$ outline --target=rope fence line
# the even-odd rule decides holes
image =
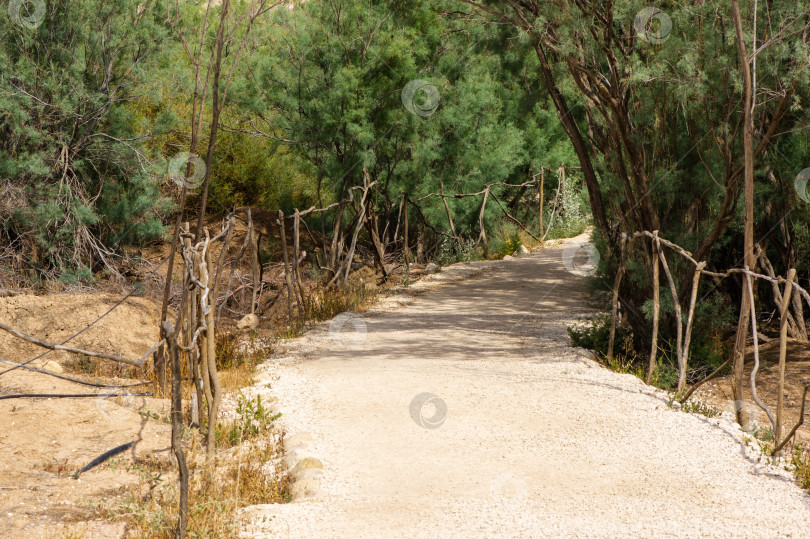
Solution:
[[[169,259],[167,256],[150,274],[139,283],[126,295],[107,311],[101,315],[95,320],[76,333],[69,337],[60,344],[64,345],[88,330],[120,306],[140,289],[140,287],[155,275],[158,271]],[[0,376],[7,373],[23,367],[39,359],[52,352],[53,348],[48,350],[37,356],[18,365],[0,372]]]
[[[750,301],[754,364],[749,380],[753,399],[766,414],[773,427],[775,453],[781,450],[804,422],[805,401],[810,384],[810,380],[802,380],[804,389],[799,420],[786,437],[782,437],[783,423],[783,402],[789,308],[789,301],[794,291],[799,293],[810,306],[810,294],[795,281],[796,271],[793,267],[788,270],[786,277],[766,275],[753,271],[747,266],[718,272],[705,269],[707,262],[696,260],[689,251],[678,245],[661,237],[658,230],[652,232],[644,230],[628,235],[622,233],[620,240],[621,251],[619,267],[614,284],[611,305],[611,321],[607,357],[613,357],[618,314],[619,293],[622,278],[625,273],[630,252],[636,239],[647,238],[651,240],[653,256],[653,331],[651,347],[651,357],[646,380],[650,384],[655,366],[654,358],[657,345],[660,302],[658,291],[658,262],[664,270],[669,286],[676,318],[676,353],[679,369],[679,375],[677,391],[678,399],[683,405],[701,385],[716,377],[731,361],[733,355],[712,373],[686,391],[686,375],[688,367],[688,358],[700,276],[707,275],[719,280],[737,274],[742,275],[744,280],[744,293],[748,295]],[[779,379],[777,394],[777,410],[775,415],[758,396],[756,381],[760,363],[756,317],[756,308],[753,286],[755,278],[772,283],[780,314],[780,334]],[[684,330],[679,294],[665,256],[662,246],[669,248],[694,266],[694,272],[686,326]],[[784,285],[784,293],[777,295],[780,285]],[[757,246],[758,259],[763,254],[761,249]]]
[[[178,230],[172,253],[151,271],[147,277],[101,316],[61,343],[48,342],[0,323],[0,329],[17,338],[48,350],[22,364],[0,359],[0,363],[11,366],[0,374],[20,369],[91,387],[117,389],[124,391],[87,394],[59,393],[20,393],[0,395],[0,400],[22,398],[54,398],[65,399],[171,395],[171,446],[177,460],[182,492],[188,489],[188,472],[182,440],[183,427],[188,424],[199,428],[206,440],[206,467],[213,467],[216,448],[216,428],[222,393],[216,362],[216,326],[222,310],[237,291],[248,288],[252,292],[249,312],[253,314],[261,300],[264,283],[261,276],[266,268],[283,266],[290,318],[294,318],[293,301],[302,317],[308,304],[300,273],[306,253],[299,248],[302,224],[314,242],[314,237],[304,218],[333,210],[337,210],[330,248],[326,246],[328,236],[324,234],[324,261],[327,269],[333,274],[327,286],[347,283],[361,230],[368,226],[380,264],[384,269],[388,246],[401,243],[409,266],[408,209],[413,206],[424,224],[437,235],[459,240],[447,199],[484,195],[479,217],[480,233],[477,244],[482,242],[486,257],[487,245],[483,216],[490,195],[506,217],[535,239],[540,240],[510,212],[521,192],[507,205],[493,192],[496,187],[523,189],[542,184],[533,180],[520,184],[497,182],[488,185],[479,193],[443,193],[429,193],[417,199],[409,199],[407,192],[402,194],[393,240],[387,236],[393,222],[387,215],[383,232],[379,234],[377,215],[372,199],[377,181],[372,181],[364,167],[363,184],[349,188],[341,200],[320,208],[312,207],[286,216],[280,209],[277,221],[282,239],[283,261],[275,264],[261,264],[259,250],[259,237],[250,208],[232,209],[223,220],[219,232],[212,235],[207,227],[203,228],[204,238],[192,233],[188,224]],[[161,320],[161,339],[137,360],[67,344],[121,306],[165,265],[177,250],[181,254],[183,282],[176,322]],[[141,367],[154,353],[158,391],[132,394],[125,389],[155,382],[120,385],[92,383],[27,366],[55,350]],[[453,233],[449,235],[433,227],[426,218],[419,203],[440,195]],[[247,223],[247,233],[238,255],[231,261],[226,260],[237,219]],[[246,255],[253,278],[240,279],[237,290],[231,293],[232,280],[237,267]],[[189,381],[195,389],[191,399],[190,424],[184,417],[182,385]],[[226,265],[230,265],[224,294],[219,296],[218,286],[224,276]],[[291,253],[287,239],[287,224],[291,224]],[[212,253],[218,241],[221,249],[215,261]],[[347,206],[354,210],[350,220],[345,210]],[[198,420],[207,407],[207,421]],[[171,371],[171,389],[167,385],[169,367]],[[167,283],[173,275],[166,275]]]

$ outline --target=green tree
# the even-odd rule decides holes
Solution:
[[[84,0],[77,2],[49,2],[39,22],[22,24],[8,16],[0,19],[0,115],[0,176],[10,196],[2,206],[3,227],[0,233],[47,275],[85,276],[102,266],[112,267],[113,246],[121,242],[143,241],[159,236],[162,230],[161,213],[169,208],[162,200],[143,145],[144,139],[165,126],[165,116],[148,123],[133,113],[132,103],[147,96],[137,94],[139,83],[145,80],[165,35],[157,2]]]

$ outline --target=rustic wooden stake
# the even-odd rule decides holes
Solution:
[[[482,244],[484,260],[488,258],[488,242],[485,230],[484,221],[484,216],[490,188],[488,186],[485,190],[483,197],[483,200],[479,214],[479,226],[480,228],[479,241]]]
[[[798,338],[802,340],[808,340],[808,334],[804,319],[803,306],[799,290],[794,288],[794,293],[792,297],[792,304],[794,312],[794,318],[797,328],[798,334]]]
[[[657,358],[657,344],[659,327],[660,305],[659,269],[658,248],[657,239],[658,231],[653,232],[654,237],[652,242],[653,254],[653,278],[652,282],[653,290],[653,316],[652,339],[648,372],[645,381],[647,385],[651,385]]]
[[[679,374],[678,392],[682,392],[685,388],[686,384],[686,373],[688,366],[688,357],[690,345],[692,329],[696,304],[699,282],[702,270],[706,266],[706,262],[700,262],[696,267],[693,278],[692,288],[690,301],[690,305],[687,317],[687,322],[682,352],[683,360],[683,372]]]
[[[753,290],[752,279],[749,273],[745,273],[744,278],[748,292],[750,305],[751,317],[751,327],[753,340],[754,358],[754,365],[750,374],[750,385],[752,397],[759,407],[763,409],[771,422],[775,433],[776,421],[768,407],[761,401],[758,395],[756,385],[756,376],[760,366],[759,355],[757,327],[756,323],[755,300]],[[750,270],[749,266],[743,265],[746,271]]]
[[[188,270],[186,266],[185,257],[183,257],[184,275],[184,296],[182,304],[186,305],[185,319],[183,323],[183,338],[185,346],[190,346],[197,326],[197,288],[190,283],[188,277]],[[199,408],[203,403],[200,385],[199,356],[195,345],[188,353],[189,370],[195,390],[196,400],[192,401],[190,425],[200,427],[199,416]],[[183,248],[188,252],[191,248],[191,239],[183,236]],[[186,221],[183,226],[183,231],[188,233],[191,225]]]
[[[409,271],[409,262],[410,258],[409,245],[409,235],[408,231],[409,227],[408,222],[409,206],[408,195],[407,191],[403,194],[404,220],[404,227],[403,231],[404,241],[404,254],[406,274],[406,282]]]
[[[359,233],[364,225],[366,217],[366,212],[367,198],[370,190],[376,182],[369,182],[369,174],[364,166],[364,186],[363,193],[360,200],[360,211],[358,215],[357,222],[347,254],[347,259],[345,265],[345,272],[342,278],[343,285],[347,282],[352,263],[353,258]]]
[[[294,245],[293,250],[292,271],[293,288],[300,317],[304,315],[303,298],[301,293],[299,296],[300,286],[301,288],[298,261],[299,257],[299,236],[300,216],[299,211],[297,208],[294,213],[293,232],[293,241]]]
[[[338,213],[336,217],[332,238],[330,250],[327,259],[327,267],[335,273],[337,272],[337,264],[339,260],[339,237],[341,236],[342,228],[342,218],[346,204],[341,204],[338,209]]]
[[[779,443],[782,438],[783,431],[784,383],[786,367],[787,332],[788,326],[787,322],[791,298],[793,297],[793,281],[795,277],[796,270],[792,268],[788,271],[784,293],[782,296],[780,322],[779,380],[777,395],[777,403],[776,424],[774,437],[775,445]]]
[[[260,285],[258,274],[259,255],[258,250],[258,239],[253,226],[251,211],[252,210],[248,209],[248,234],[251,250],[251,274],[253,282],[251,301],[251,314],[255,314],[255,309],[257,296]]]
[[[440,182],[440,188],[441,198],[445,208],[451,232],[456,241],[461,245],[461,240],[456,233],[456,231],[452,217],[450,209],[445,196],[443,182]]]
[[[545,167],[541,167],[540,179],[539,190],[539,233],[541,237],[544,237],[543,206],[544,208],[544,175]]]
[[[673,303],[675,313],[677,330],[676,351],[676,356],[678,360],[679,368],[679,378],[678,393],[682,393],[681,380],[685,381],[686,371],[686,366],[684,365],[682,352],[683,348],[683,328],[682,311],[675,283],[666,260],[663,250],[660,249],[660,241],[658,241],[659,253],[659,257],[665,274],[667,278]]]
[[[627,237],[622,233],[620,244],[621,251],[620,258],[620,265],[615,279],[612,298],[611,323],[608,348],[607,354],[608,358],[612,358],[613,356],[618,313],[618,300],[621,281],[625,270],[627,245]]]
[[[205,332],[201,332],[196,347],[199,358],[198,363],[203,387],[203,391],[207,405],[209,414],[209,419],[206,432],[210,431],[210,412],[214,398],[211,386],[211,378],[209,372],[208,349],[205,340],[207,336]],[[195,332],[197,327],[201,325],[204,320],[204,316],[202,312],[201,297],[201,291],[195,288],[191,296],[194,301],[194,306],[198,320],[195,324]],[[194,267],[192,271],[198,274],[202,283],[201,264],[200,253],[194,252],[192,256]]]
[[[171,439],[171,446],[177,462],[179,475],[180,487],[179,514],[175,534],[175,539],[183,539],[186,533],[188,509],[188,491],[189,473],[182,445],[183,414],[182,405],[182,375],[176,336],[174,328],[170,321],[163,321],[162,326],[164,335],[167,341],[168,354],[171,361],[172,370],[171,421],[172,428]]]
[[[211,384],[212,399],[209,403],[209,420],[207,438],[207,449],[206,460],[208,464],[212,464],[215,451],[215,437],[219,406],[221,401],[222,391],[216,365],[215,338],[215,327],[213,303],[210,293],[211,285],[211,279],[208,271],[208,267],[213,267],[212,262],[210,244],[205,253],[205,258],[200,267],[200,281],[209,288],[208,298],[204,301],[208,307],[207,314],[201,313],[205,318],[206,325],[204,345],[207,349],[206,357],[208,365],[208,374]]]
[[[285,220],[283,211],[279,209],[278,222],[280,226],[282,250],[283,253],[285,273],[285,280],[288,291],[288,299],[287,297],[289,319],[293,320],[293,302],[294,292],[291,274],[291,267],[289,261],[289,257],[287,249]]]

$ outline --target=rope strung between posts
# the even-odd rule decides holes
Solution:
[[[142,285],[146,283],[169,259],[168,255],[150,274],[134,287],[131,291],[112,307],[84,328],[62,342],[61,345],[66,344],[92,327],[120,306],[130,297],[138,291]],[[0,372],[0,376],[7,373],[23,367],[45,356],[53,351],[52,348],[33,358],[13,367]]]
[[[8,360],[0,359],[0,363],[4,363],[9,365],[13,365],[30,371],[39,373],[82,385],[101,388],[122,388],[135,387],[152,384],[154,382],[143,382],[125,385],[117,384],[104,384],[89,382],[73,378],[48,371],[39,369],[25,365],[19,364]]]

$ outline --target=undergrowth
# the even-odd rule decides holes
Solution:
[[[204,466],[202,455],[188,455],[190,473],[187,538],[235,538],[239,532],[238,510],[246,506],[271,503],[286,503],[291,501],[292,478],[283,463],[283,433],[274,433],[262,440],[247,442],[227,458],[219,457],[211,472]],[[159,470],[149,467],[139,467],[140,483],[128,491],[122,500],[116,502],[106,501],[100,508],[106,518],[112,520],[125,519],[127,526],[127,537],[172,538],[177,519],[179,494],[175,482],[166,479]]]
[[[271,413],[261,402],[259,397],[249,399],[240,393],[236,417],[232,422],[218,426],[217,433],[220,451],[212,468],[205,467],[204,446],[201,434],[195,430],[184,430],[184,442],[190,475],[187,537],[236,537],[238,530],[238,510],[249,505],[272,503],[286,503],[291,501],[292,479],[284,464],[283,431],[273,429],[274,421],[281,415]],[[128,537],[161,538],[172,537],[179,510],[174,458],[168,457],[161,459],[140,459],[133,463],[118,459],[111,459],[105,466],[114,470],[119,466],[131,473],[137,473],[140,479],[137,485],[129,489],[122,499],[105,501],[97,508],[109,519],[126,521]]]
[[[378,294],[377,290],[369,287],[362,281],[358,283],[351,283],[347,286],[326,288],[313,292],[304,299],[304,314],[291,320],[286,327],[278,332],[276,336],[282,339],[289,339],[301,336],[310,322],[314,321],[318,322],[332,319],[337,315],[344,312],[362,312],[366,310],[374,303]]]
[[[643,352],[639,352],[640,344],[646,338],[640,338],[626,325],[617,325],[615,337],[613,358],[607,359],[611,321],[609,313],[600,313],[590,320],[581,320],[576,324],[567,328],[573,346],[580,347],[593,351],[601,363],[608,368],[618,372],[632,374],[645,381],[649,366],[649,342]],[[722,363],[727,347],[717,335],[702,336],[694,332],[692,346],[690,346],[690,361],[687,382],[694,383],[702,379]],[[659,334],[656,365],[653,371],[652,385],[662,389],[671,389],[676,387],[678,379],[678,362],[674,344]]]
[[[217,425],[216,434],[217,441],[228,447],[232,447],[244,440],[253,438],[272,429],[275,421],[281,417],[281,413],[274,413],[262,404],[260,395],[250,400],[240,391],[238,397],[235,420],[226,423]]]
[[[791,466],[792,464],[794,474],[801,488],[802,488],[810,492],[810,449],[801,443],[796,443],[791,454]]]

